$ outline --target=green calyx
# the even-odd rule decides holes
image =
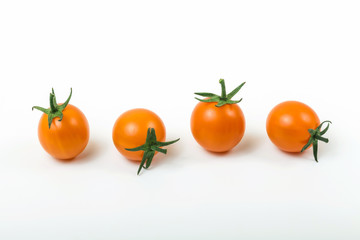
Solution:
[[[330,141],[326,138],[322,137],[328,130],[329,129],[329,125],[333,122],[327,120],[327,121],[322,122],[316,129],[308,129],[308,131],[310,134],[311,135],[309,140],[307,144],[302,148],[301,152],[302,152],[312,145],[313,147],[313,154],[316,162],[318,162],[317,156],[318,150],[318,140],[328,143]],[[321,128],[324,123],[328,123],[327,127],[325,129],[321,131]]]
[[[202,102],[217,102],[216,107],[220,107],[226,104],[234,104],[238,103],[242,101],[242,97],[240,100],[231,100],[231,98],[235,96],[239,91],[245,83],[246,82],[244,82],[227,95],[226,92],[225,83],[224,79],[220,79],[219,82],[221,85],[221,87],[222,91],[221,96],[211,93],[198,92],[194,94],[204,97],[206,97],[206,99],[200,99],[195,97],[195,99],[196,99]]]
[[[59,105],[57,103],[56,98],[53,87],[52,90],[52,92],[50,94],[50,108],[46,109],[38,106],[34,106],[33,105],[32,110],[36,109],[39,110],[48,115],[48,125],[50,130],[51,124],[54,118],[58,117],[60,118],[59,121],[61,121],[63,117],[63,110],[65,109],[69,102],[71,98],[72,94],[72,87],[70,93],[70,94],[68,98],[63,104]]]
[[[163,142],[157,141],[156,137],[155,130],[154,128],[148,128],[147,132],[146,143],[138,147],[132,148],[125,148],[125,150],[130,151],[144,151],[144,154],[137,173],[138,176],[142,168],[147,169],[150,167],[151,163],[156,151],[165,154],[167,153],[167,149],[162,149],[161,147],[167,146],[176,142],[180,140],[180,138],[176,139],[177,140],[167,142]]]

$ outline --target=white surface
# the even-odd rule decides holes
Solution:
[[[129,3],[114,1],[73,1],[1,1],[0,6],[0,195],[0,239],[221,239],[360,239],[359,146],[359,104],[358,90],[360,55],[360,6],[358,1],[249,1],[245,3],[225,1],[180,1],[176,3],[168,1],[133,1]],[[229,91],[245,80],[246,84],[236,98],[244,97],[240,105],[246,117],[247,127],[243,141],[229,154],[211,154],[200,148],[192,137],[189,124],[190,115],[196,103],[193,92],[198,91],[220,92],[219,78],[225,78]],[[74,90],[71,102],[82,110],[89,120],[91,135],[88,147],[76,161],[69,163],[57,162],[44,152],[37,139],[37,126],[41,113],[30,109],[33,105],[48,106],[48,97],[51,87],[55,88],[59,103],[67,98],[71,86]],[[319,164],[313,160],[311,151],[298,155],[285,154],[274,147],[267,137],[265,129],[266,116],[273,106],[284,100],[298,100],[310,105],[323,121],[329,119],[334,122],[327,135],[330,139],[330,144],[319,143]],[[113,146],[111,135],[113,124],[120,113],[135,107],[144,107],[155,111],[163,120],[167,128],[167,139],[181,138],[180,142],[170,147],[166,157],[158,155],[151,169],[137,177],[137,165],[124,159]]]

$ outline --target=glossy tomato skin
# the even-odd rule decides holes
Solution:
[[[315,111],[305,104],[297,101],[287,101],[279,104],[272,109],[267,118],[266,127],[267,133],[271,141],[280,149],[287,152],[301,152],[301,149],[305,146],[309,139],[310,135],[307,129],[314,129],[320,125],[320,121]]]
[[[39,140],[44,150],[52,156],[57,159],[64,160],[69,160],[74,158],[78,155],[84,150],[88,143],[89,139],[89,127],[88,122],[84,114],[76,107],[70,104],[68,104],[63,112],[63,118],[60,122],[58,117],[54,118],[51,125],[49,130],[48,123],[48,114],[43,114],[39,122],[38,129],[38,134]]]
[[[204,102],[199,102],[194,109],[191,116],[191,131],[196,141],[205,149],[212,152],[225,152],[230,150],[240,142],[245,132],[245,118],[243,112],[237,104],[226,104],[220,107],[215,107],[216,103],[212,102],[208,103]]]
[[[125,148],[134,148],[143,145],[146,141],[146,139],[148,128],[154,128],[156,133],[157,141],[165,141],[166,135],[166,131],[165,126],[160,117],[153,112],[149,110],[141,108],[137,108],[125,112],[119,116],[114,125],[112,135],[113,141],[115,146],[120,153],[125,157],[130,160],[137,161],[141,161],[143,156],[144,151],[139,151],[133,152],[125,150]]]

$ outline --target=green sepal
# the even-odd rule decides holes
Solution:
[[[46,109],[38,106],[34,106],[33,105],[32,110],[36,109],[48,115],[48,123],[49,129],[50,129],[52,122],[54,118],[59,117],[59,120],[57,121],[61,121],[63,118],[63,110],[65,109],[69,102],[71,98],[72,94],[72,88],[70,88],[70,94],[66,101],[63,104],[59,105],[57,103],[56,98],[53,87],[52,89],[52,91],[50,94],[50,108]]]
[[[322,137],[328,130],[330,125],[332,122],[327,120],[325,121],[324,121],[315,129],[308,129],[309,134],[310,132],[310,136],[309,140],[306,145],[302,148],[301,152],[305,151],[306,149],[312,145],[313,147],[313,153],[315,161],[318,162],[317,153],[318,155],[318,142],[319,140],[324,142],[327,143],[330,141],[326,138]],[[322,131],[321,130],[322,126],[324,123],[328,123],[327,127]]]
[[[212,93],[202,92],[197,92],[194,94],[204,97],[206,97],[206,99],[201,99],[196,97],[194,98],[202,102],[217,102],[216,107],[220,107],[226,104],[234,104],[238,103],[242,101],[242,97],[240,100],[231,100],[231,98],[235,96],[238,93],[245,83],[245,81],[228,94],[226,94],[226,90],[225,83],[224,79],[220,79],[219,82],[221,85],[221,92],[222,90],[221,96]]]
[[[146,141],[143,145],[133,148],[125,148],[125,150],[134,152],[137,151],[144,151],[144,154],[141,162],[138,169],[137,174],[138,176],[142,168],[147,169],[150,167],[152,161],[155,154],[155,152],[160,152],[166,155],[167,151],[166,149],[162,149],[161,147],[167,146],[176,142],[180,140],[180,138],[177,139],[172,141],[167,142],[163,142],[157,141],[155,130],[154,128],[148,128],[147,133]]]

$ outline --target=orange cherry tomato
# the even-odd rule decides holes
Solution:
[[[89,124],[84,114],[75,106],[68,104],[71,97],[71,93],[68,99],[64,104],[57,105],[54,92],[50,96],[50,103],[51,107],[50,109],[46,109],[39,107],[33,107],[45,113],[40,118],[38,129],[38,138],[44,150],[56,159],[67,160],[73,159],[83,151],[87,145],[89,140]]]
[[[245,132],[245,118],[243,112],[237,104],[227,104],[220,107],[215,107],[216,103],[212,102],[207,103],[203,102],[199,102],[193,111],[191,118],[191,131],[196,141],[204,148],[209,151],[216,152],[225,152],[230,150],[240,142]]]
[[[320,121],[315,111],[305,104],[297,101],[287,101],[279,104],[272,109],[267,118],[266,125],[267,134],[272,142],[280,149],[287,152],[301,152],[302,148],[307,144],[311,136],[308,129],[316,129],[320,125]]]
[[[243,112],[237,104],[243,99],[236,101],[230,99],[241,89],[245,82],[236,88],[231,93],[226,94],[224,79],[220,79],[220,81],[222,92],[221,96],[210,93],[194,93],[196,94],[205,97],[205,99],[196,99],[200,101],[193,110],[191,117],[191,130],[194,138],[202,147],[209,151],[216,152],[225,152],[230,150],[240,142],[245,132],[245,118]]]
[[[146,109],[139,108],[127,111],[120,115],[116,121],[113,128],[112,136],[114,144],[118,151],[125,157],[130,160],[137,161],[141,161],[143,157],[144,153],[143,151],[129,151],[125,149],[135,148],[142,145],[146,142],[147,133],[149,128],[153,128],[155,131],[157,140],[162,142],[165,141],[166,135],[166,130],[164,124],[158,115],[151,111]]]
[[[85,116],[78,108],[74,106],[69,104],[63,112],[63,118],[60,122],[58,117],[53,119],[50,129],[48,127],[48,118],[47,114],[43,114],[40,120],[38,128],[38,134],[39,140],[42,146],[49,154],[55,158],[60,159],[66,160],[73,159],[83,151],[87,145],[89,140],[89,127],[88,122]]]

